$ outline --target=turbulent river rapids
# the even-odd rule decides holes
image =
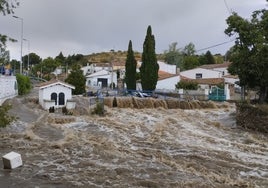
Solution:
[[[268,136],[264,134],[241,129],[235,125],[235,105],[227,103],[216,109],[199,109],[191,110],[156,108],[149,109],[119,108],[113,108],[105,107],[106,112],[104,116],[93,115],[65,116],[60,113],[49,113],[35,106],[25,103],[23,98],[14,98],[12,102],[13,107],[10,113],[20,117],[17,121],[6,127],[0,129],[0,152],[2,156],[11,151],[20,152],[23,162],[23,166],[12,170],[3,169],[3,163],[0,164],[0,187],[87,187],[198,187],[268,187]]]

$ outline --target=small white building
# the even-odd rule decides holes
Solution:
[[[75,89],[75,87],[67,83],[58,80],[54,80],[52,81],[46,82],[40,85],[39,90],[39,103],[44,109],[48,109],[51,107],[57,108],[66,107],[69,109],[71,109],[75,108],[75,103],[71,100],[72,98],[72,89]]]
[[[117,75],[115,71],[111,72],[106,70],[101,70],[99,71],[86,76],[86,86],[91,89],[98,89],[110,87],[113,82],[116,87],[117,85]]]

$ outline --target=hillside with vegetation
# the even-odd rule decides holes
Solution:
[[[122,62],[120,61],[125,61],[127,57],[127,51],[123,51],[119,50],[117,51],[103,52],[88,54],[90,55],[85,55],[84,58],[88,60],[89,63],[104,63],[112,61],[117,61]],[[141,61],[142,55],[142,53],[140,52],[136,52],[135,50],[134,54],[135,58],[137,61]],[[163,55],[164,54],[158,54],[157,57],[158,60],[164,60]]]

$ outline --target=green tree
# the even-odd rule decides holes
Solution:
[[[18,94],[20,95],[24,95],[30,92],[30,91],[32,87],[30,79],[28,76],[25,76],[21,74],[17,74],[16,77],[18,85]]]
[[[199,65],[203,65],[207,64],[207,60],[205,56],[205,54],[202,54],[198,56]]]
[[[199,66],[199,62],[197,56],[195,55],[196,49],[195,51],[195,46],[194,44],[190,42],[190,43],[185,46],[182,52],[183,56],[183,61],[181,62],[183,62],[180,68],[182,69],[180,70],[187,70],[192,69],[198,66]]]
[[[74,65],[73,67],[72,65],[72,69],[71,73],[70,73],[65,81],[70,84],[74,86],[75,86],[75,90],[71,91],[76,95],[83,94],[85,93],[85,87],[86,79],[84,75],[83,76],[83,71],[81,70],[79,65]]]
[[[230,73],[238,75],[240,80],[240,85],[250,88],[257,88],[259,91],[259,102],[262,103],[266,100],[268,100],[268,11],[264,9],[265,10],[254,11],[250,20],[245,19],[241,17],[236,13],[234,13],[228,17],[227,21],[228,27],[224,32],[229,36],[236,35],[236,39],[234,47],[233,47],[230,59],[233,62],[229,68]]]
[[[66,64],[65,63],[66,58],[64,56],[62,52],[60,52],[58,56],[55,57],[56,62],[57,61],[62,65]]]
[[[129,42],[127,56],[125,66],[126,71],[125,76],[125,80],[127,87],[128,90],[136,90],[136,72],[137,62],[135,58],[134,53],[132,49],[132,41],[130,40]]]
[[[216,62],[213,55],[212,55],[210,51],[207,51],[205,55],[206,61],[207,61],[206,64],[215,64]]]
[[[177,49],[177,42],[173,42],[173,43],[169,45],[169,50],[164,51],[164,57],[165,63],[166,61],[168,65],[169,64],[175,65],[181,69],[182,69],[183,60],[183,56],[181,52],[180,53],[180,49]]]
[[[216,54],[214,55],[215,63],[218,64],[224,63],[224,57],[220,54]]]
[[[11,38],[6,35],[1,35],[0,33],[0,65],[7,64],[9,62],[10,58],[9,52],[6,48],[6,43],[7,41],[16,42],[16,40]]]
[[[1,0],[0,3],[0,13],[2,13],[4,15],[8,14],[12,14],[14,13],[14,9],[18,6],[19,6],[19,2],[16,0]]]
[[[144,90],[155,90],[158,79],[158,75],[159,65],[158,66],[155,50],[155,39],[153,34],[152,36],[152,31],[151,26],[148,26],[147,31],[147,36],[146,34],[145,40],[143,44],[142,63],[140,68],[140,72],[142,88]]]
[[[198,84],[196,82],[192,81],[186,81],[182,80],[176,84],[175,87],[178,89],[193,90],[197,90],[198,88]]]
[[[15,73],[18,72],[19,72],[20,62],[20,61],[13,59],[10,61],[10,64]]]
[[[34,53],[30,53],[28,54],[24,56],[23,56],[22,60],[23,58],[23,65],[24,67],[28,67],[28,59],[29,61],[29,68],[32,69],[30,68],[42,62],[42,58],[36,54]],[[29,54],[29,58],[28,56]]]
[[[196,51],[195,49],[195,45],[191,42],[189,44],[184,47],[183,52],[185,55],[190,56],[194,56]]]
[[[40,63],[34,66],[32,72],[36,77],[37,75],[38,77],[37,72],[40,72],[42,77],[43,78],[47,80],[50,80],[50,75],[59,65],[60,67],[60,63],[52,58],[53,57],[49,57],[45,59]]]
[[[69,55],[66,59],[65,57],[65,62],[66,63],[62,64],[67,66],[68,65],[70,67],[75,64],[79,64],[79,65],[83,66],[87,65],[88,61],[82,54],[72,54],[74,55]]]
[[[6,50],[6,46],[2,46],[0,49],[0,65],[4,65],[8,63],[10,58],[9,53],[10,52]]]
[[[0,63],[7,63],[5,62],[9,61],[9,53],[6,49],[6,42],[9,41],[15,42],[17,40],[15,40],[11,38],[6,35],[0,34]],[[8,14],[12,14],[14,13],[14,9],[20,4],[16,1],[18,0],[0,0],[0,13],[4,15]]]
[[[195,68],[199,66],[199,60],[197,56],[185,56],[184,59],[183,66],[183,70],[187,70]]]

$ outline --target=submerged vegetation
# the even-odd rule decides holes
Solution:
[[[5,127],[10,124],[10,123],[16,119],[14,116],[12,116],[8,115],[8,111],[13,107],[10,105],[2,105],[4,106],[0,106],[0,127]]]

